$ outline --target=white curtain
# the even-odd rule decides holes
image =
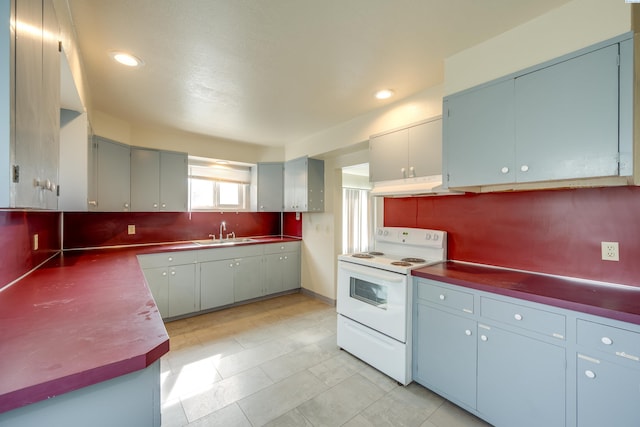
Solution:
[[[343,188],[343,242],[342,253],[350,253],[363,252],[368,250],[369,242],[369,190],[363,189],[347,188]]]

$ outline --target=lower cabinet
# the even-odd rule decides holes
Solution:
[[[524,426],[553,426],[592,427],[609,425],[619,427],[640,426],[640,326],[595,316],[431,280],[416,278],[414,282],[413,341],[413,379],[497,427]]]
[[[300,242],[282,242],[284,243],[234,246],[143,255],[138,256],[139,262],[162,318],[170,318],[187,315],[265,296],[300,288]]]
[[[234,303],[234,277],[233,260],[227,260],[223,260],[204,262],[200,263],[200,306],[201,310],[206,310]]]
[[[195,256],[187,252],[172,252],[159,254],[143,255],[138,257],[146,279],[160,313],[163,318],[179,316],[198,311],[200,304],[200,297],[197,287]]]
[[[521,334],[479,324],[478,328],[477,389],[477,410],[491,423],[497,426],[525,426],[538,427],[565,426],[566,365],[565,349]]]

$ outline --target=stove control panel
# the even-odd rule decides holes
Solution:
[[[420,246],[435,246],[440,247],[445,244],[446,236],[446,232],[438,230],[423,229],[415,228],[389,227],[379,227],[376,231],[375,241],[382,242]]]

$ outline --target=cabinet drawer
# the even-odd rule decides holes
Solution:
[[[542,310],[508,302],[500,301],[489,298],[481,297],[480,305],[481,315],[483,317],[543,334],[549,336],[561,339],[565,339],[565,327],[566,321],[565,316],[558,314]]]
[[[579,345],[592,349],[623,357],[640,362],[640,333],[628,330],[583,320],[577,320],[577,341]]]
[[[184,251],[182,252],[170,252],[154,254],[138,255],[138,258],[141,268],[151,268],[194,263],[196,262],[196,257],[193,251]]]
[[[435,285],[421,281],[418,281],[418,298],[446,307],[472,314],[474,311],[474,298],[472,294]]]
[[[300,242],[281,242],[283,243],[267,244],[264,245],[264,254],[273,254],[287,252],[293,252],[299,250]]]

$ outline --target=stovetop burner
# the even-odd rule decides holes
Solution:
[[[374,256],[383,256],[384,254],[383,252],[373,251],[367,253]]]
[[[425,261],[424,259],[420,258],[406,257],[408,258],[402,258],[401,261],[409,263],[424,263]]]
[[[365,259],[370,258],[374,258],[374,256],[370,254],[366,253],[355,253],[357,254],[353,254],[352,257]]]
[[[409,267],[413,265],[409,262],[403,261],[394,261],[396,262],[391,262],[391,266],[392,265],[396,266]]]

